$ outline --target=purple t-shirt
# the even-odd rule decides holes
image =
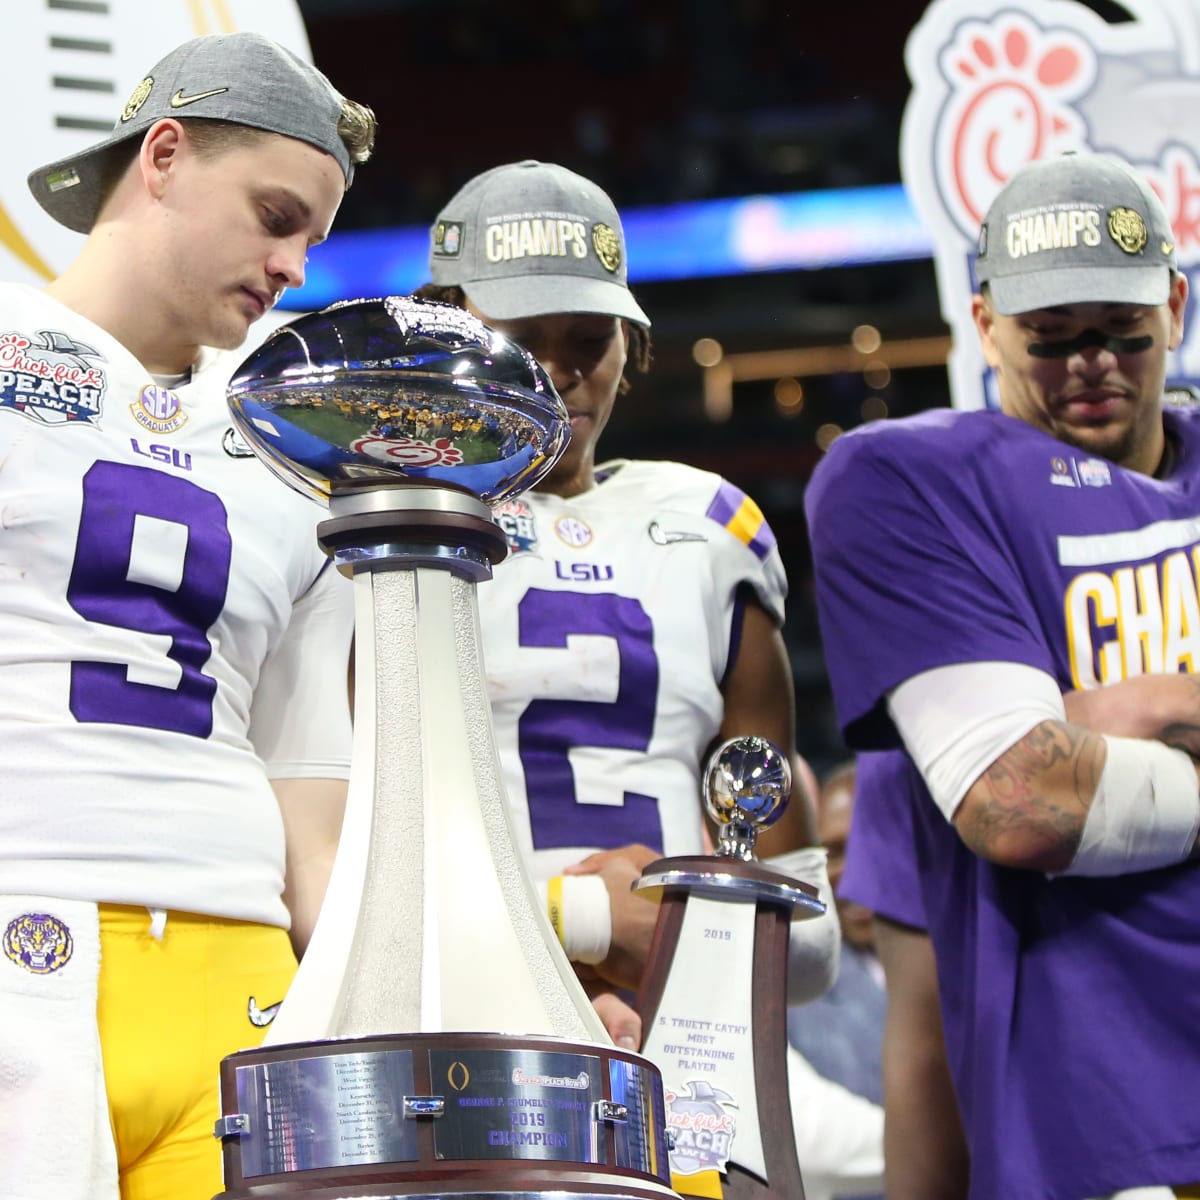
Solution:
[[[1169,410],[1164,417],[1178,449],[1174,471],[1164,481],[1125,471],[998,413],[941,410],[903,421],[875,424],[838,439],[815,474],[806,497],[822,631],[839,715],[848,743],[860,749],[892,747],[899,741],[885,710],[886,692],[917,673],[956,662],[1020,662],[1052,673],[1064,691],[1144,672],[1200,669],[1200,416]],[[948,1052],[971,1149],[973,1200],[1020,1196],[1078,1200],[1132,1186],[1200,1180],[1200,1107],[1183,1102],[1200,1078],[1200,869],[1192,865],[1105,879],[1057,878],[995,866],[968,851],[914,776],[907,787],[873,786],[874,801],[856,801],[857,880],[869,873],[862,857],[890,878],[894,919],[926,925],[935,944]],[[853,898],[870,905],[872,889],[853,884]]]
[[[860,752],[856,757],[854,805],[838,896],[855,902],[892,921],[918,929],[926,928],[919,873],[913,848],[913,808],[928,799],[920,775],[903,750]]]

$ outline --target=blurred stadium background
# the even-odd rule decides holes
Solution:
[[[505,6],[486,0],[299,0],[316,62],[350,95],[374,106],[381,123],[376,159],[362,171],[338,218],[340,232],[428,226],[445,200],[472,174],[500,163],[529,157],[562,163],[602,183],[622,210],[737,197],[893,187],[899,182],[898,131],[908,89],[902,47],[926,0],[872,0],[846,5],[774,0],[526,0]],[[796,680],[799,748],[820,772],[844,756],[832,709],[816,626],[802,500],[806,481],[824,446],[839,430],[948,403],[944,359],[948,345],[930,259],[921,253],[888,261],[640,283],[635,289],[654,322],[655,370],[616,409],[601,455],[673,458],[718,471],[757,498],[778,537],[792,587],[786,635]],[[1129,18],[1125,9],[1109,0],[1087,2],[1110,22]]]

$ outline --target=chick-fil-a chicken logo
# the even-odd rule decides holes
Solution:
[[[1070,105],[1093,83],[1096,57],[1087,42],[1066,30],[1045,31],[1018,13],[1009,13],[990,23],[965,21],[941,56],[941,71],[951,85],[936,137],[940,176],[947,182],[946,203],[965,232],[977,231],[990,200],[1017,167],[1025,163],[1084,143],[1083,122]]]
[[[942,311],[954,334],[950,376],[953,404],[969,408],[992,402],[990,382],[970,318],[973,261],[982,217],[1001,186],[1025,163],[1073,149],[1092,149],[1120,157],[1144,173],[1159,194],[1175,229],[1179,265],[1186,268],[1200,261],[1200,128],[1186,116],[1200,99],[1200,0],[1126,0],[1133,20],[1110,25],[1075,0],[934,0],[908,39],[904,56],[913,86],[902,127],[901,158],[905,186],[933,238]],[[1200,380],[1200,329],[1192,329],[1170,365],[1173,380]]]

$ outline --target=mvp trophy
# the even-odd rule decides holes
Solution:
[[[683,856],[657,860],[646,867],[635,888],[661,904],[637,1005],[646,1029],[642,1051],[659,1065],[665,1081],[672,1184],[681,1195],[739,1200],[803,1200],[804,1192],[796,1151],[787,1080],[786,977],[791,920],[820,916],[826,909],[814,887],[765,868],[753,855],[758,830],[780,817],[792,788],[789,763],[770,742],[756,736],[728,740],[711,755],[704,780],[706,808],[720,830],[720,844],[714,856]]]
[[[516,1200],[552,1195],[567,1200],[675,1200],[669,1187],[662,1078],[649,1060],[613,1048],[538,905],[511,838],[482,669],[476,589],[507,550],[488,506],[538,482],[555,462],[567,438],[566,411],[544,371],[523,350],[458,308],[394,297],[339,304],[278,329],[241,367],[228,392],[239,433],[280,479],[331,508],[317,536],[340,570],[353,578],[356,602],[355,730],[350,794],[335,866],[313,939],[264,1047],[231,1055],[220,1066],[225,1200],[370,1198]]]

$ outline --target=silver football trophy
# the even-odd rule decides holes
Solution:
[[[649,863],[634,888],[661,904],[637,1005],[644,1023],[643,1053],[658,1064],[665,1083],[672,1183],[680,1195],[738,1200],[802,1200],[804,1195],[788,1093],[786,1011],[788,941],[791,921],[823,915],[825,908],[814,887],[766,868],[753,854],[759,829],[775,822],[785,809],[791,789],[790,764],[772,743],[756,736],[727,740],[711,754],[704,777],[705,805],[719,831],[719,844],[713,856],[678,856]]]
[[[228,388],[230,408],[239,434],[281,480],[330,507],[317,538],[356,589],[355,724],[350,795],[333,876],[309,948],[263,1048],[230,1055],[221,1066],[221,1139],[227,1200],[380,1198],[514,1200],[550,1195],[570,1200],[665,1200],[670,1191],[661,1075],[649,1060],[613,1047],[555,937],[513,844],[483,674],[476,590],[507,550],[489,507],[537,483],[552,468],[568,438],[567,414],[548,377],[531,356],[460,308],[391,296],[336,305],[280,328],[243,364]]]

